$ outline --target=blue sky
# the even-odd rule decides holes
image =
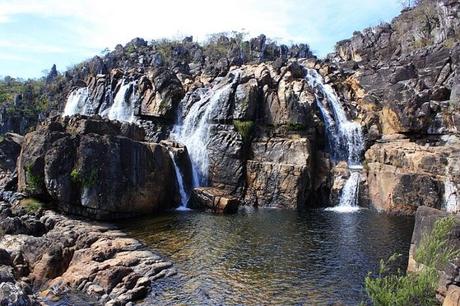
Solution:
[[[235,0],[231,1],[209,0],[195,1],[185,0],[132,0],[128,1],[100,0],[0,0],[0,76],[10,75],[16,77],[38,77],[55,63],[60,71],[98,53],[105,48],[113,49],[116,44],[125,43],[136,36],[151,39],[164,37],[177,38],[192,34],[196,40],[205,40],[207,34],[243,29],[254,36],[263,33],[272,38],[284,43],[297,42],[307,42],[318,55],[322,56],[332,51],[336,41],[351,37],[353,31],[376,25],[383,21],[389,21],[399,14],[401,8],[398,0]]]

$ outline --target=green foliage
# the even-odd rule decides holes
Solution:
[[[70,174],[72,182],[76,183],[80,183],[80,175],[78,170],[77,169],[73,169]]]
[[[89,173],[88,175],[82,175],[82,174],[79,170],[75,169],[73,169],[70,174],[72,182],[76,184],[80,184],[82,187],[86,187],[88,188],[92,187],[97,184],[98,177],[98,173],[97,169],[92,169]]]
[[[241,136],[243,140],[243,142],[247,142],[250,140],[255,125],[254,121],[235,120],[234,119],[233,124],[235,128]]]
[[[25,167],[26,175],[27,186],[31,191],[35,191],[39,189],[42,185],[42,181],[40,177],[39,176],[34,174],[33,171],[32,165],[29,165]]]
[[[434,268],[441,269],[452,259],[459,255],[460,255],[459,251],[454,249],[452,246],[449,246],[449,242],[446,238],[456,224],[456,220],[452,215],[438,220],[435,222],[434,227],[430,235],[426,235],[423,237],[419,247],[418,247],[414,257],[416,261],[425,265],[425,266]]]
[[[4,107],[9,115],[13,115],[22,116],[28,118],[35,118],[40,113],[48,109],[50,105],[48,94],[53,91],[56,92],[55,88],[48,88],[45,78],[28,80],[17,79],[9,77],[6,77],[2,80],[0,80],[0,107]],[[14,100],[16,95],[21,97],[15,105]],[[61,80],[62,77],[57,79]]]
[[[390,257],[386,262],[381,259],[379,273],[374,277],[370,272],[365,279],[365,288],[368,295],[372,301],[373,305],[380,306],[430,305],[436,305],[436,290],[439,278],[437,268],[442,266],[460,254],[448,245],[448,235],[455,225],[455,219],[452,217],[446,217],[437,220],[431,233],[424,236],[416,252],[415,257],[416,261],[424,265],[420,272],[405,275],[398,269],[397,273],[392,273],[389,267],[402,255],[396,254]]]
[[[44,208],[44,204],[41,202],[33,198],[26,198],[28,199],[21,200],[20,205],[30,214],[34,214],[43,209]]]
[[[135,46],[133,45],[128,45],[126,49],[125,50],[128,55],[129,55],[135,52],[136,50]]]
[[[287,129],[290,131],[301,131],[306,129],[305,125],[297,123],[288,123],[287,125]]]

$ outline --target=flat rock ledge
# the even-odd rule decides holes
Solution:
[[[189,205],[189,208],[200,210],[205,210],[216,213],[233,214],[238,212],[238,209],[241,203],[238,198],[229,195],[225,191],[218,188],[210,187],[197,187],[199,188],[194,188]]]
[[[144,298],[148,295],[153,282],[158,279],[176,274],[171,262],[164,261],[157,255],[150,251],[141,243],[110,225],[72,219],[50,211],[42,211],[34,214],[18,213],[3,205],[0,218],[0,249],[0,305],[39,305],[57,301],[61,299],[72,300],[72,296],[77,296],[87,304],[124,305]]]

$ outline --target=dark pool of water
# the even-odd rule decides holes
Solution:
[[[207,305],[261,304],[280,305],[325,305],[339,301],[347,305],[355,305],[366,298],[363,288],[363,280],[369,271],[376,270],[381,258],[386,258],[395,252],[404,254],[400,268],[405,269],[413,225],[413,218],[384,215],[365,210],[354,213],[339,213],[320,210],[302,212],[285,210],[260,209],[229,216],[223,216],[193,212],[173,212],[154,218],[131,221],[122,225],[123,229],[175,263],[179,275],[154,283],[152,296],[146,300],[145,304],[170,305],[180,304]]]

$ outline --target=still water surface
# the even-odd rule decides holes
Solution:
[[[366,210],[350,213],[342,213],[320,210],[302,212],[285,210],[260,209],[241,212],[237,215],[225,216],[193,212],[173,212],[157,217],[126,222],[120,226],[134,237],[142,241],[154,250],[173,262],[178,272],[176,276],[158,281],[154,284],[152,296],[144,302],[149,305],[232,305],[236,304],[253,305],[326,305],[339,301],[347,305],[355,305],[364,300],[363,280],[369,271],[377,269],[380,259],[388,257],[395,252],[404,254],[400,268],[405,269],[413,224],[413,218],[379,214]]]

